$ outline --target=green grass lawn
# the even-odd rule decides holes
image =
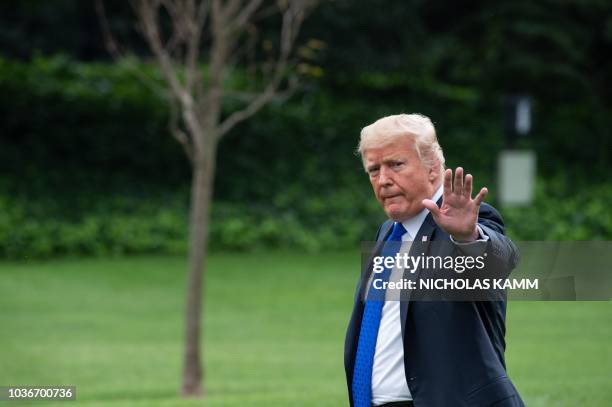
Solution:
[[[210,257],[206,288],[204,346],[207,396],[204,400],[182,400],[176,396],[180,384],[185,260],[178,257],[142,257],[119,259],[57,260],[45,262],[0,263],[0,385],[77,385],[78,405],[105,406],[342,406],[347,405],[342,353],[344,333],[352,305],[353,291],[360,263],[358,253],[313,255],[265,252],[252,254],[216,254]],[[610,302],[510,302],[508,311],[507,356],[508,370],[528,406],[612,406],[612,308]]]

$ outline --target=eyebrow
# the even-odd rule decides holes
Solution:
[[[387,165],[401,161],[406,161],[407,159],[406,158],[398,157],[389,157],[391,158],[386,158],[382,160],[382,163]],[[380,166],[377,162],[376,164],[367,165],[366,167],[367,171],[370,171],[379,167]]]
[[[395,163],[399,161],[403,161],[407,160],[405,158],[397,157],[392,157],[384,159],[382,161],[384,164]]]

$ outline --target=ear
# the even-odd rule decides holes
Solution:
[[[429,169],[428,174],[428,178],[430,182],[430,183],[435,184],[438,180],[440,176],[440,164],[437,160],[436,163]]]

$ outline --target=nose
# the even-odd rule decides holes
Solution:
[[[385,166],[381,166],[379,173],[378,182],[380,186],[388,186],[392,184],[392,180],[390,176],[389,169]]]

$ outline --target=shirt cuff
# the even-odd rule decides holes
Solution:
[[[455,240],[452,236],[453,235],[449,235],[450,239],[454,244],[463,246],[466,245],[470,245],[479,242],[485,242],[489,240],[489,236],[487,236],[479,225],[477,223],[478,239],[470,242],[459,242]]]

